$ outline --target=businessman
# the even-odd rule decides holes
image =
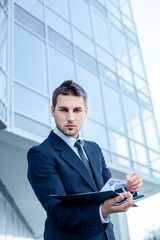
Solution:
[[[95,142],[86,141],[81,138],[80,131],[82,127],[88,111],[87,102],[87,94],[83,88],[73,81],[69,80],[64,82],[57,88],[53,91],[51,112],[56,124],[56,128],[51,132],[46,140],[39,145],[30,149],[28,153],[28,178],[37,197],[46,211],[47,215],[45,224],[44,239],[49,240],[115,240],[112,224],[109,215],[120,212],[125,212],[134,205],[134,201],[131,192],[138,192],[142,186],[142,177],[137,173],[125,176],[125,179],[129,181],[128,187],[128,191],[123,193],[116,197],[105,201],[101,204],[96,202],[91,204],[83,203],[74,203],[60,201],[50,196],[50,194],[63,195],[91,192],[99,191],[111,176],[111,173],[107,166],[100,148]],[[116,206],[116,204],[126,198],[129,200],[123,204]]]

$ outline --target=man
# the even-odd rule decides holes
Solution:
[[[112,175],[107,167],[102,153],[99,147],[96,143],[88,141],[83,141],[80,136],[79,132],[82,127],[88,111],[87,102],[87,95],[83,88],[72,81],[65,81],[53,92],[51,113],[55,120],[56,128],[43,143],[30,149],[28,153],[28,178],[37,197],[48,214],[45,224],[44,240],[114,240],[115,238],[113,230],[113,226],[108,215],[119,212],[124,212],[134,205],[132,194],[129,192],[138,192],[142,186],[142,178],[138,173],[134,173],[125,177],[126,180],[131,181],[128,185],[128,192],[123,193],[115,198],[104,201],[101,205],[97,202],[90,204],[85,203],[81,204],[77,203],[64,202],[56,199],[50,196],[51,194],[62,195],[99,191]],[[125,198],[129,199],[126,203],[116,206],[115,204],[123,200]],[[80,144],[77,146],[77,140]]]

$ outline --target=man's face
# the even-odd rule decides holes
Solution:
[[[57,103],[55,107],[51,106],[51,112],[53,117],[54,117],[57,128],[63,133],[68,136],[73,136],[71,137],[77,138],[80,130],[87,115],[88,109],[88,107],[86,107],[84,102],[84,98],[80,96],[76,96],[68,95],[67,96],[63,95],[58,95],[57,99]]]

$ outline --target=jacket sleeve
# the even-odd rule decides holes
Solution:
[[[88,229],[86,228],[92,229],[92,228],[98,231],[103,231],[104,229],[100,219],[99,212],[99,204],[73,204],[65,203],[50,196],[50,194],[67,195],[64,188],[63,183],[60,178],[56,164],[56,160],[44,151],[38,147],[35,147],[30,149],[27,156],[28,160],[28,178],[35,193],[37,197],[46,211],[48,216],[53,220],[55,225],[60,228],[65,228],[70,229],[75,228]]]

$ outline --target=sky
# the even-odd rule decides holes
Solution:
[[[159,134],[160,136],[160,0],[131,0],[131,4],[139,41],[148,81],[154,110],[158,128]],[[159,205],[160,201],[160,193],[141,201],[138,202],[139,207],[130,209],[127,214],[129,226],[130,236],[130,240],[142,240],[148,230],[155,228],[160,227],[160,223],[159,219],[160,213],[160,209]]]

